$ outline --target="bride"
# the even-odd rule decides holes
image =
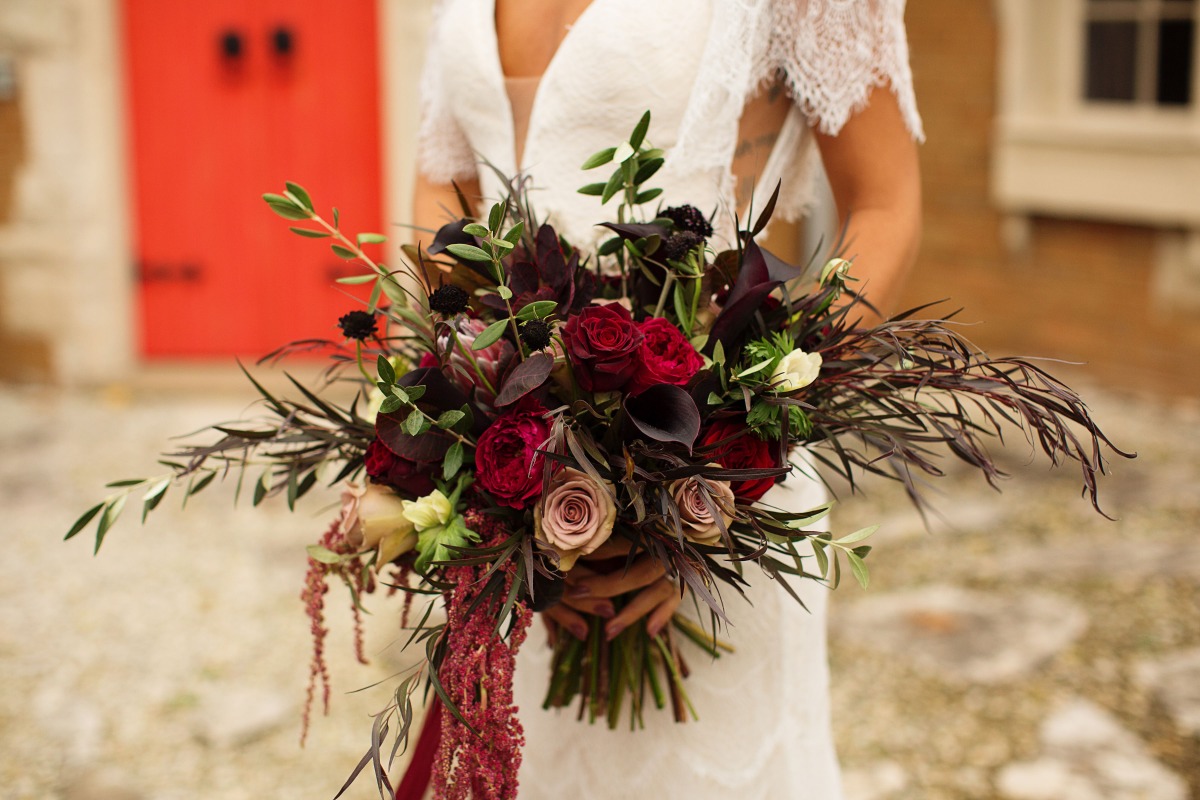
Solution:
[[[483,202],[495,201],[505,189],[495,173],[532,175],[531,201],[539,214],[575,245],[588,249],[601,237],[595,226],[610,208],[575,190],[593,179],[578,168],[590,154],[621,142],[647,108],[652,112],[650,142],[667,152],[667,165],[652,180],[670,204],[688,203],[714,215],[719,250],[732,239],[734,214],[761,207],[778,180],[784,183],[776,218],[801,215],[811,200],[817,163],[824,162],[856,276],[875,307],[887,309],[915,255],[920,227],[920,194],[915,141],[923,137],[912,90],[901,0],[439,0],[425,69],[414,223],[435,230],[457,206],[452,181]],[[532,633],[518,660],[515,692],[526,737],[520,780],[522,798],[591,797],[840,799],[840,782],[830,729],[825,637],[826,589],[807,580],[802,593],[807,611],[759,574],[746,598],[725,593],[735,655],[714,661],[691,653],[688,689],[701,721],[676,725],[668,713],[646,714],[646,731],[630,732],[575,721],[573,713],[542,711],[550,649]],[[652,629],[667,622],[679,603],[678,590],[658,572],[636,567],[620,574],[587,576],[576,569],[564,603],[546,613],[566,636],[582,628],[585,613],[603,616],[610,636],[644,615]],[[763,499],[783,509],[807,509],[825,500],[819,481],[795,472]],[[616,616],[608,598],[633,591],[641,593]]]

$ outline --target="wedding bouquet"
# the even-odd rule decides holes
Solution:
[[[293,379],[298,397],[278,397],[253,379],[266,417],[213,428],[215,439],[170,453],[165,476],[112,483],[117,492],[79,517],[67,539],[95,521],[97,549],[133,491],[142,491],[143,520],[175,486],[190,498],[218,476],[251,474],[253,503],[284,494],[290,507],[320,481],[343,486],[343,506],[310,554],[304,594],[316,640],[308,695],[310,706],[319,684],[328,703],[329,682],[322,655],[324,596],[332,576],[349,586],[357,616],[363,596],[381,587],[406,592],[405,625],[423,656],[376,719],[369,750],[350,779],[371,764],[381,792],[393,793],[386,771],[390,728],[392,758],[409,739],[416,691],[436,694],[441,727],[435,763],[436,796],[514,798],[522,735],[512,702],[512,666],[534,612],[559,602],[572,569],[625,570],[649,560],[702,615],[654,613],[608,640],[597,617],[586,630],[558,631],[545,705],[578,705],[580,717],[638,728],[645,715],[668,707],[679,721],[698,714],[686,697],[687,648],[714,659],[732,651],[719,637],[727,616],[721,593],[769,578],[798,599],[793,581],[839,582],[844,564],[866,586],[869,527],[840,537],[810,528],[829,508],[781,511],[763,502],[764,493],[791,471],[818,464],[853,481],[863,472],[896,478],[919,500],[923,476],[939,476],[938,457],[946,451],[980,470],[990,483],[1000,474],[983,443],[1011,424],[1054,460],[1075,459],[1094,505],[1107,440],[1076,393],[1027,360],[991,358],[975,349],[944,320],[917,320],[918,310],[863,328],[850,262],[836,257],[807,271],[783,262],[755,243],[771,216],[773,200],[727,249],[717,253],[711,221],[690,205],[652,207],[661,191],[646,187],[665,157],[646,143],[648,113],[625,143],[595,154],[583,168],[615,167],[607,179],[580,189],[619,207],[597,252],[581,252],[538,221],[521,184],[479,220],[462,197],[463,218],[440,229],[427,250],[407,249],[410,265],[394,271],[369,259],[361,247],[384,237],[343,233],[336,208],[328,222],[298,184],[263,198],[300,236],[327,240],[337,256],[363,264],[365,273],[342,282],[372,285],[369,302],[339,319],[343,342],[299,342],[268,357],[320,346],[331,353],[326,385],[356,384],[355,400],[342,405]],[[413,597],[428,598],[418,620],[406,619]],[[445,619],[432,615],[434,600],[445,604]]]

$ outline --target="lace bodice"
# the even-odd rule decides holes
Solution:
[[[913,137],[923,135],[913,95],[903,17],[904,0],[598,0],[592,1],[566,36],[541,79],[530,112],[522,162],[517,164],[512,110],[507,101],[494,28],[494,0],[444,0],[438,4],[422,86],[422,121],[419,140],[419,169],[439,182],[478,174],[486,197],[498,197],[504,190],[492,169],[479,167],[482,160],[506,176],[522,171],[534,177],[534,206],[578,246],[595,243],[594,224],[605,216],[594,198],[576,194],[577,187],[594,179],[578,170],[589,154],[622,141],[646,108],[652,111],[651,141],[668,152],[667,165],[655,179],[670,202],[688,202],[706,211],[718,210],[718,221],[732,217],[733,181],[730,172],[743,106],[764,84],[781,78],[796,102],[759,179],[759,206],[780,178],[786,188],[779,211],[792,219],[810,202],[816,155],[811,128],[835,135],[876,86],[891,86]]]

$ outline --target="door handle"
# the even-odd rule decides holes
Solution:
[[[245,49],[243,37],[237,30],[232,29],[228,29],[221,34],[219,38],[219,48],[222,56],[226,61],[235,62],[241,59]]]
[[[278,57],[285,58],[291,56],[295,48],[295,35],[288,26],[279,25],[270,33],[270,44],[273,51]]]

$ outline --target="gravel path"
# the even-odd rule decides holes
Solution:
[[[1118,522],[1106,522],[1078,498],[1078,475],[1027,465],[1023,446],[1002,455],[1014,478],[999,496],[971,475],[953,470],[940,507],[948,519],[927,532],[893,486],[871,484],[866,498],[848,498],[834,524],[840,530],[880,521],[869,592],[847,583],[835,596],[833,628],[835,722],[851,800],[966,798],[1200,798],[1200,698],[1189,688],[1200,680],[1200,555],[1200,424],[1196,407],[1092,392],[1093,406],[1119,443],[1140,451],[1138,461],[1116,463],[1101,497]],[[300,602],[305,547],[323,531],[332,494],[310,499],[293,514],[280,502],[255,511],[232,508],[232,487],[213,485],[184,514],[170,495],[144,528],[130,511],[94,559],[87,540],[59,541],[77,514],[102,497],[105,479],[143,476],[167,437],[241,414],[250,395],[241,388],[179,391],[115,390],[90,395],[0,387],[0,493],[5,511],[0,589],[0,798],[81,800],[331,798],[363,752],[370,713],[387,701],[386,687],[345,695],[399,669],[394,617],[382,613],[368,620],[369,667],[351,658],[349,618],[332,592],[330,657],[336,690],[331,715],[315,718],[306,748],[296,744],[310,645]],[[1096,759],[1100,744],[1080,745],[1080,735],[1105,731],[1112,758]],[[374,798],[373,785],[363,779],[346,796]],[[1056,794],[1029,794],[1039,786],[1063,786]]]

